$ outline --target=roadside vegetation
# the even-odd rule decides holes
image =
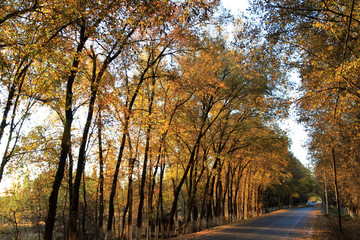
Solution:
[[[343,214],[342,218],[343,222],[342,223],[343,230],[344,231],[340,232],[338,224],[338,220],[336,208],[332,210],[334,211],[330,211],[329,215],[326,215],[324,211],[318,214],[313,221],[313,234],[311,239],[318,240],[326,239],[331,240],[355,240],[360,239],[360,223],[359,219],[355,219],[348,215]]]
[[[340,217],[344,207],[353,219],[359,217],[360,207],[360,181],[359,176],[360,164],[360,135],[359,96],[360,89],[359,66],[360,46],[359,42],[360,36],[360,3],[353,0],[344,1],[330,0],[321,1],[305,0],[270,0],[253,0],[253,13],[259,16],[266,32],[267,38],[281,54],[293,57],[288,60],[297,69],[301,82],[300,90],[302,94],[295,102],[298,112],[298,120],[307,126],[310,138],[308,145],[316,179],[321,189],[321,195],[324,201],[335,206]],[[342,229],[342,218],[338,217],[338,228]]]

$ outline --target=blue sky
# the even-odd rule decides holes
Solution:
[[[296,157],[305,165],[309,165],[308,154],[307,148],[304,146],[307,140],[308,140],[308,136],[303,125],[297,123],[296,118],[296,113],[293,107],[289,118],[280,123],[280,127],[287,132],[292,142],[290,150],[294,153],[295,157]],[[221,0],[223,6],[228,9],[231,10],[234,15],[237,15],[238,11],[245,11],[249,6],[248,0]],[[291,76],[290,81],[294,82],[297,87],[300,83],[300,80],[297,76],[297,74],[290,74]],[[290,93],[294,98],[298,97],[300,93],[295,91]]]

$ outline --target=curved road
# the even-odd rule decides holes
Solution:
[[[310,233],[311,223],[311,219],[315,216],[316,208],[312,207],[301,207],[285,210],[281,210],[271,213],[265,215],[248,223],[237,225],[227,227],[218,231],[213,231],[205,235],[197,237],[193,239],[200,240],[233,240],[237,239],[260,240],[297,239],[307,239],[307,237]]]

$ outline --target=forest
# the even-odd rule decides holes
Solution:
[[[360,89],[359,44],[360,3],[355,1],[273,0],[251,0],[248,15],[235,15],[223,8],[218,0],[1,0],[0,8],[0,183],[11,177],[13,183],[0,193],[0,239],[164,239],[253,217],[276,209],[287,208],[306,201],[318,194],[331,204],[347,208],[354,216],[359,213],[360,200],[359,103]],[[312,171],[304,166],[289,149],[291,142],[286,132],[279,127],[279,122],[288,117],[291,105],[297,109],[299,122],[305,125],[310,136],[308,147],[313,167]],[[299,72],[301,97],[295,99],[289,93],[296,88],[289,78],[294,71]]]

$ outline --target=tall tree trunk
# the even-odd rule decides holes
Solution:
[[[133,190],[132,181],[134,164],[136,160],[132,158],[129,158],[129,166],[128,181],[128,185],[127,202],[124,210],[122,222],[122,227],[120,235],[120,239],[125,239],[126,220],[126,216],[129,209],[130,209],[130,205],[132,205],[132,200]],[[131,218],[130,214],[128,218],[128,219]],[[130,234],[132,233],[127,233]]]
[[[120,236],[120,239],[125,239],[126,220],[126,216],[128,211],[130,212],[129,213],[128,220],[129,218],[131,221],[132,216],[132,212],[129,211],[131,208],[132,204],[133,190],[133,172],[134,166],[136,159],[130,158],[129,159],[129,166],[128,181],[128,185],[127,202],[124,210],[122,222],[122,228]],[[133,234],[129,232],[128,235]]]
[[[144,154],[143,168],[142,171],[140,188],[139,195],[139,201],[137,221],[137,239],[140,240],[141,238],[142,233],[143,211],[145,192],[144,194],[146,177],[148,158],[149,158],[150,136],[152,127],[152,123],[150,121],[152,114],[152,108],[154,99],[155,91],[155,86],[156,80],[154,76],[152,83],[150,99],[149,100],[148,115],[149,121],[146,133],[146,140]]]
[[[229,219],[231,223],[232,222],[234,221],[233,217],[233,187],[234,171],[233,171],[230,163],[229,162],[228,168],[229,168],[228,170],[230,174],[228,194],[228,200],[227,198],[228,206],[228,221]]]
[[[216,182],[216,189],[215,193],[216,195],[215,200],[216,198],[215,207],[215,224],[218,225],[219,225],[222,210],[222,206],[223,188],[221,177],[221,175],[222,167],[220,163],[218,169],[217,167]]]
[[[193,148],[188,162],[182,177],[174,192],[174,197],[171,209],[169,214],[169,218],[167,232],[167,237],[169,237],[174,224],[174,217],[176,212],[177,206],[178,201],[181,190],[182,187],[187,177],[189,171],[192,165],[194,164],[196,151],[199,146],[201,139],[203,135],[200,132]]]
[[[66,92],[65,111],[65,121],[63,134],[62,134],[60,158],[51,193],[49,199],[49,207],[45,225],[44,240],[52,240],[53,231],[55,223],[58,195],[61,184],[64,174],[67,156],[69,152],[71,139],[71,129],[73,118],[72,108],[73,94],[73,90],[72,90],[76,75],[78,71],[78,67],[80,62],[80,54],[83,50],[85,43],[88,38],[85,33],[85,25],[81,23],[80,30],[80,39],[73,62],[67,82]]]
[[[154,173],[150,182],[149,185],[148,201],[149,211],[148,226],[151,226],[153,213],[154,211],[154,207],[153,203],[155,186],[156,182],[156,178],[159,167],[161,168],[160,163],[162,155],[162,139],[159,147],[157,159],[156,163],[154,167]],[[156,214],[154,221],[155,228],[159,226],[158,223],[158,214]],[[150,239],[151,239],[151,227],[149,231],[148,229],[148,234],[147,238]],[[158,236],[158,231],[157,233],[155,229],[155,239],[157,234]],[[160,194],[159,192],[159,196],[160,198]],[[162,178],[162,176],[159,177]],[[159,207],[158,210],[159,212]]]
[[[325,190],[324,188],[325,194],[325,198],[326,212],[326,216],[330,215],[329,214],[328,198],[327,182],[326,173],[324,174],[325,176],[325,181],[324,186]]]
[[[86,187],[85,174],[82,175],[83,179],[83,196],[84,206],[83,211],[82,228],[82,235],[81,239],[89,239],[87,238],[86,227],[86,216],[87,206],[86,191]]]
[[[207,206],[207,214],[206,219],[207,223],[207,227],[211,227],[215,224],[213,224],[213,219],[215,214],[215,210],[214,197],[215,187],[216,175],[214,174],[211,181],[210,188],[209,198]],[[218,171],[217,170],[217,165],[216,167],[214,170]],[[219,157],[218,159],[217,157],[217,161],[220,161]]]
[[[225,181],[223,185],[224,190],[222,198],[221,208],[221,212],[220,219],[221,220],[220,224],[222,225],[224,223],[225,217],[225,210],[226,196],[227,196],[229,191],[230,175],[230,169],[226,169],[226,174]]]
[[[199,210],[197,206],[197,197],[196,195],[197,191],[197,187],[205,170],[205,166],[202,166],[201,170],[199,172],[198,167],[197,160],[196,160],[192,167],[191,171],[190,172],[189,183],[189,187],[188,192],[189,190],[188,205],[188,210],[187,215],[185,219],[185,224],[184,231],[187,233],[195,232],[199,228],[200,228],[201,223],[200,225],[198,221],[199,215]],[[196,154],[195,159],[199,159],[199,152],[200,148],[198,147]],[[203,156],[203,161],[207,160],[206,159],[206,155]]]
[[[165,171],[165,166],[166,166],[164,162],[162,162],[160,170],[159,189],[159,196],[157,204],[157,220],[158,226],[160,230],[162,233],[162,239],[166,238],[165,237],[165,231],[163,222],[164,220],[163,198],[163,182]],[[158,239],[158,235],[156,234],[155,236],[157,240]]]
[[[163,57],[168,46],[165,46],[160,53],[156,57],[152,56],[147,63],[145,68],[141,74],[140,79],[136,86],[136,88],[128,104],[126,104],[127,108],[125,114],[124,126],[123,130],[123,134],[119,151],[119,153],[116,165],[109,199],[109,210],[107,226],[107,234],[111,235],[113,219],[114,215],[114,199],[115,197],[118,178],[120,165],[121,165],[125,144],[131,117],[132,109],[138,94],[142,85],[146,78],[145,76],[151,67],[155,65]]]
[[[122,160],[123,153],[125,146],[126,139],[128,128],[129,121],[129,117],[126,117],[122,136],[120,149],[115,169],[115,172],[113,177],[113,181],[110,194],[109,201],[109,211],[107,225],[107,235],[111,234],[113,221],[114,213],[114,202],[116,191],[118,178],[120,165]]]
[[[236,185],[233,199],[233,212],[235,222],[239,217],[238,214],[239,211],[238,210],[238,191],[239,189]]]
[[[218,162],[221,159],[217,158],[216,158],[212,168],[209,174],[208,175],[206,183],[202,200],[201,208],[200,213],[200,217],[201,221],[205,221],[204,220],[208,222],[209,214],[206,213],[211,211],[211,205],[213,194],[214,182],[215,180],[213,179],[214,177],[212,173],[216,170]],[[209,190],[210,188],[210,192]],[[209,209],[210,207],[210,211]]]
[[[194,164],[193,164],[190,169],[189,175],[188,186],[188,198],[187,205],[183,206],[188,208],[185,216],[185,222],[183,232],[183,234],[189,233],[192,231],[189,229],[191,226],[191,213],[193,205],[193,191],[195,178],[194,173]]]
[[[81,183],[81,179],[85,168],[86,156],[86,148],[88,140],[88,137],[93,116],[95,102],[96,100],[98,88],[102,75],[96,76],[96,59],[93,59],[93,72],[91,86],[90,100],[88,109],[88,113],[84,129],[79,151],[77,166],[76,174],[74,183],[73,188],[73,193],[72,200],[70,206],[69,227],[69,231],[68,240],[77,240],[77,225],[78,215],[79,193]]]
[[[68,179],[68,183],[69,201],[69,206],[72,200],[73,192],[73,166],[74,162],[72,152],[72,147],[70,144],[69,148],[68,159],[68,175],[69,173]],[[68,208],[70,216],[70,207],[69,210]]]
[[[246,199],[248,198],[246,197],[247,191],[247,175],[245,175],[242,191],[241,194],[242,192],[242,202],[241,200],[242,206],[242,219],[246,219],[247,203]]]
[[[334,178],[335,192],[338,215],[338,219],[339,227],[340,232],[342,232],[341,212],[341,208],[339,196],[339,193],[337,179],[337,171],[336,160],[335,149],[336,148],[332,147],[332,151],[333,167]]]
[[[98,228],[98,234],[99,240],[103,240],[103,228],[104,208],[104,160],[103,156],[102,137],[102,116],[101,112],[102,112],[101,106],[99,106],[98,133],[98,138],[99,158],[99,207]]]

